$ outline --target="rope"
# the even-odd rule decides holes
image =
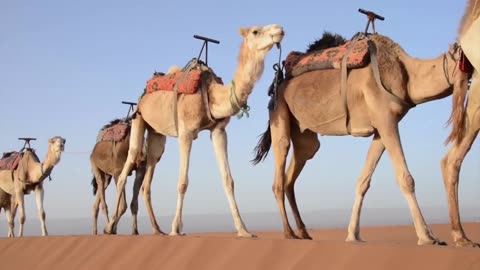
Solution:
[[[234,80],[232,80],[231,83],[232,86],[230,88],[230,101],[233,115],[235,112],[235,111],[239,110],[238,114],[237,115],[237,119],[241,119],[245,114],[247,118],[249,118],[249,114],[250,108],[247,104],[242,105],[241,106],[235,93],[235,88],[236,88]]]

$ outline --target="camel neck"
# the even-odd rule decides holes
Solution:
[[[403,61],[409,75],[408,92],[410,99],[416,104],[420,104],[426,102],[443,98],[452,94],[453,90],[453,70],[455,69],[456,63],[448,53],[437,57],[438,58],[425,60],[416,58],[406,57]]]

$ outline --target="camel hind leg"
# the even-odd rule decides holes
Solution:
[[[139,235],[137,222],[138,206],[138,197],[145,175],[146,168],[145,167],[145,162],[142,162],[138,168],[136,168],[135,174],[135,178],[133,188],[132,200],[131,201],[130,208],[132,216],[132,235]]]
[[[101,205],[102,211],[105,217],[107,224],[109,223],[108,209],[105,198],[105,191],[109,183],[107,178],[112,176],[107,175],[103,172],[92,162],[91,164],[92,170],[93,175],[94,173],[94,181],[96,181],[97,190],[96,191],[96,197],[93,206],[93,235],[97,235],[97,225],[99,209],[100,203]]]
[[[308,233],[299,212],[296,200],[294,186],[298,177],[308,160],[312,159],[320,147],[320,145],[317,134],[309,130],[305,130],[302,134],[297,125],[292,123],[291,128],[291,139],[293,147],[293,152],[289,166],[286,175],[286,180],[285,191],[292,210],[293,215],[295,219],[298,231],[298,235],[303,239],[312,239]]]
[[[286,181],[285,172],[285,165],[290,145],[290,113],[284,99],[279,94],[279,98],[277,102],[277,107],[274,111],[270,112],[270,122],[269,122],[271,141],[273,152],[275,165],[274,180],[272,188],[282,219],[284,231],[284,237],[288,239],[298,239],[291,227],[289,223],[285,207],[285,185]]]
[[[128,155],[121,173],[118,178],[116,202],[114,215],[104,230],[104,233],[109,234],[115,234],[117,226],[120,216],[119,216],[121,200],[122,200],[122,193],[125,193],[125,187],[127,178],[133,167],[136,159],[138,155],[142,150],[145,130],[146,126],[145,122],[140,114],[136,114],[136,117],[132,121],[130,136]]]
[[[480,100],[477,100],[480,93],[480,78],[472,79],[472,84],[470,88],[470,94],[466,110],[466,122],[467,124],[465,134],[461,141],[459,143],[453,142],[448,152],[441,161],[441,165],[444,183],[447,195],[448,204],[451,227],[451,233],[456,246],[463,246],[480,247],[480,244],[472,242],[466,235],[463,229],[461,222],[459,210],[458,190],[459,180],[459,175],[462,163],[477,136],[480,129]],[[480,74],[476,74],[477,78]]]
[[[373,174],[380,159],[385,149],[385,147],[382,142],[378,134],[376,133],[369,148],[365,164],[361,174],[356,183],[355,199],[352,211],[350,222],[348,228],[348,234],[346,240],[348,242],[363,242],[360,236],[360,215],[364,197],[370,186],[371,179]]]
[[[149,130],[147,138],[147,151],[146,170],[144,178],[143,189],[143,197],[144,201],[152,226],[153,234],[166,235],[160,228],[156,220],[151,202],[151,184],[156,164],[157,164],[163,154],[165,148],[166,138],[164,135],[156,133],[153,131]]]

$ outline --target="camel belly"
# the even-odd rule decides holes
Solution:
[[[139,110],[143,118],[148,125],[158,133],[171,137],[177,137],[177,134],[174,117],[175,112],[174,107],[174,94],[170,91],[158,91],[146,95],[142,98],[139,104]],[[183,95],[179,95],[177,104],[178,126],[183,126],[187,130],[200,130],[209,124],[209,121],[206,115],[206,109],[203,103],[200,91],[195,94]]]
[[[340,136],[344,135],[363,136],[370,136],[374,130],[365,112],[364,99],[360,100],[355,97],[356,106],[351,106],[351,102],[349,102],[349,115],[350,133],[347,127],[345,101],[340,89],[340,74],[338,70],[322,70],[324,71],[309,72],[295,78],[291,79],[285,89],[284,96],[286,102],[291,112],[298,122],[301,130],[309,129],[321,135]],[[348,87],[348,100],[352,100],[355,96],[354,89],[350,84]],[[317,79],[322,76],[321,80]]]

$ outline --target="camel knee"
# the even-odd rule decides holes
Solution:
[[[39,214],[41,220],[45,220],[46,216],[46,213],[43,211],[42,210]]]
[[[370,187],[370,178],[366,178],[361,181],[358,182],[356,187],[356,191],[358,195],[363,196],[364,196],[366,192],[367,192]]]
[[[188,186],[188,184],[186,183],[181,183],[183,184],[179,184],[178,187],[178,192],[181,194],[185,194],[187,190]]]
[[[283,186],[277,185],[273,185],[272,188],[272,190],[274,194],[277,199],[279,198],[283,198],[284,194],[285,194],[285,190]]]
[[[20,215],[19,219],[20,223],[20,224],[24,224],[26,219],[25,215]]]
[[[130,207],[132,215],[134,215],[138,213],[138,204],[139,203],[135,202],[132,201],[130,205]]]
[[[414,193],[415,191],[415,183],[413,177],[409,174],[407,175],[405,175],[398,180],[398,185],[399,185],[402,192],[405,193]]]
[[[277,140],[276,146],[281,152],[288,153],[288,151],[290,147],[290,139],[288,137],[282,136],[281,138]]]

